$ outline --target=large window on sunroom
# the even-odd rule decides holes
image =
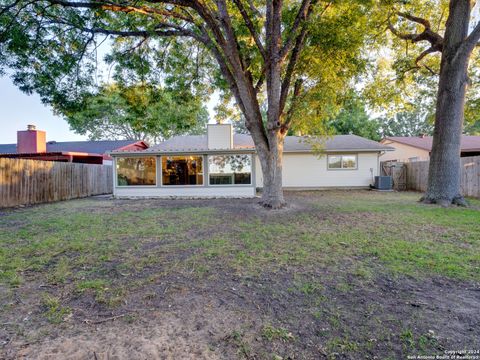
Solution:
[[[334,170],[341,169],[348,169],[352,170],[357,169],[357,156],[355,155],[328,155],[328,169]]]
[[[133,186],[156,185],[156,157],[123,157],[121,158],[117,158],[116,162],[117,178],[117,186]]]
[[[208,157],[209,175],[209,185],[247,185],[251,184],[252,160],[251,155],[245,154],[240,155],[213,155]]]
[[[170,185],[203,185],[203,156],[162,156],[162,184],[167,186]]]

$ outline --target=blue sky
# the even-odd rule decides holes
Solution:
[[[25,130],[29,124],[37,125],[37,129],[46,131],[47,141],[67,141],[86,140],[88,137],[77,134],[70,130],[68,123],[60,117],[54,115],[50,107],[44,105],[37,94],[29,95],[22,92],[14,85],[9,77],[0,77],[0,144],[5,144],[16,143],[16,134],[17,130]],[[213,108],[218,100],[218,95],[214,94],[207,105],[212,122],[214,112]]]
[[[67,122],[61,118],[53,114],[50,108],[42,104],[38,95],[27,95],[14,86],[9,77],[0,77],[0,144],[16,143],[16,131],[26,129],[28,124],[35,124],[37,128],[46,131],[47,140],[66,141],[83,140],[87,137],[76,134],[70,130]]]

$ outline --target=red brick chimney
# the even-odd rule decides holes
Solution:
[[[36,130],[36,125],[28,125],[26,131],[17,131],[17,153],[46,153],[46,131]]]

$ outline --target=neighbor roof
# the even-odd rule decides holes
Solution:
[[[388,140],[419,148],[424,150],[431,151],[432,147],[433,137],[431,136],[426,136],[422,137],[387,137],[383,140]],[[475,152],[480,151],[480,136],[476,136],[462,135],[461,142],[461,152]]]
[[[47,152],[76,152],[100,154],[104,154],[113,150],[120,149],[127,146],[138,143],[142,143],[142,141],[136,140],[102,140],[98,141],[85,141],[63,142],[50,141],[46,143]],[[0,154],[13,154],[17,152],[16,144],[0,144]],[[149,145],[145,144],[143,145],[147,146]]]
[[[333,152],[336,151],[379,151],[394,150],[390,147],[355,135],[337,135],[320,140],[319,144],[327,151]],[[182,152],[194,152],[209,151],[207,143],[207,135],[195,135],[191,136],[177,136],[142,151],[143,152],[161,153]],[[312,143],[318,141],[313,138],[292,136],[285,137],[284,152],[308,152],[312,150]],[[252,151],[256,149],[250,135],[242,134],[234,134],[233,141],[233,150],[248,150]],[[122,151],[113,151],[112,154],[118,153],[122,153]]]

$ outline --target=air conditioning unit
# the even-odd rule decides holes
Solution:
[[[391,190],[392,188],[392,177],[390,176],[375,176],[375,180],[374,185],[375,189],[382,190]]]

